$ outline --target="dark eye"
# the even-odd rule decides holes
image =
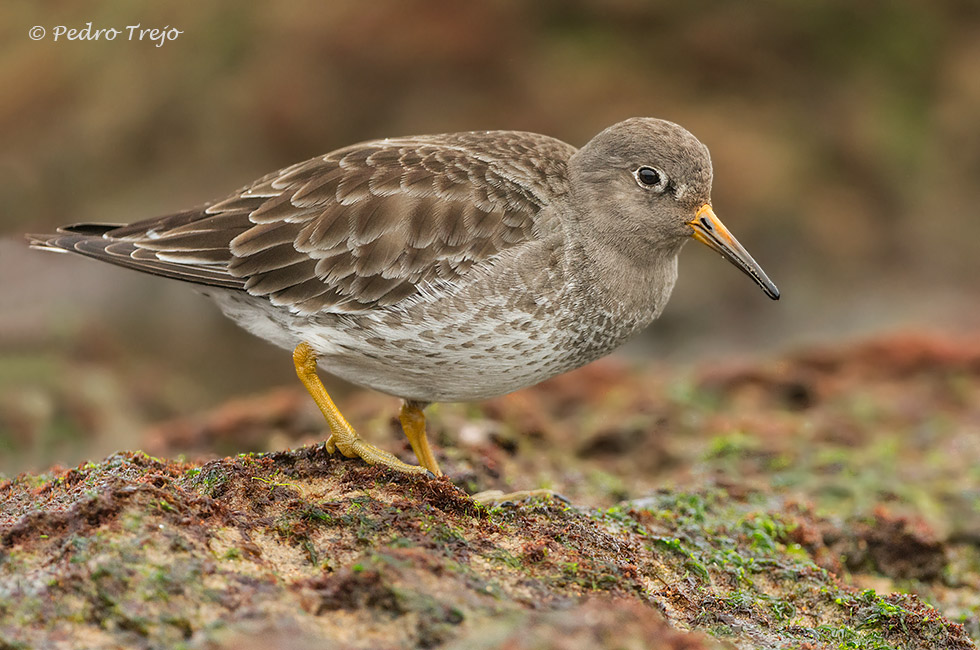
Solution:
[[[638,168],[634,171],[634,175],[638,183],[641,187],[659,192],[663,192],[667,186],[667,176],[661,171],[649,166],[643,166]]]
[[[660,180],[660,175],[658,171],[649,167],[642,167],[637,170],[637,176],[641,183],[651,186],[656,185]]]

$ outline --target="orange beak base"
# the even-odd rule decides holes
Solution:
[[[768,277],[761,267],[731,233],[715,214],[710,204],[705,203],[697,212],[694,220],[687,223],[693,228],[692,237],[717,252],[755,281],[771,299],[778,300],[780,296],[778,288]]]

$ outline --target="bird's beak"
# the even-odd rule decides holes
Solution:
[[[693,228],[692,237],[717,252],[755,281],[771,299],[778,300],[780,296],[779,290],[769,278],[760,266],[730,232],[715,214],[710,204],[705,203],[697,212],[694,220],[687,223]]]

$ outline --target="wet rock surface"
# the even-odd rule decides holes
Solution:
[[[609,361],[482,405],[440,405],[430,410],[430,432],[448,476],[441,479],[406,477],[325,452],[314,440],[323,435],[309,405],[286,390],[232,403],[200,416],[182,418],[145,433],[142,446],[154,453],[120,452],[95,463],[0,480],[0,648],[64,647],[205,648],[592,648],[973,648],[980,633],[980,508],[980,433],[980,344],[904,336],[841,348],[814,350],[760,364],[687,371],[663,368],[639,371]],[[358,393],[340,405],[365,436],[410,459],[388,398]],[[473,503],[467,492],[545,488],[564,495],[487,508]],[[207,458],[205,450],[237,441],[252,449],[297,445],[294,450]],[[183,453],[197,461],[166,460]]]

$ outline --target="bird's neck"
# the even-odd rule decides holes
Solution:
[[[570,223],[566,235],[570,240],[569,255],[566,264],[569,274],[576,279],[577,291],[581,292],[583,299],[602,308],[613,310],[612,317],[625,319],[635,323],[635,329],[644,327],[661,314],[677,279],[677,256],[684,241],[652,242],[634,233],[619,231],[609,227],[609,222],[598,224],[586,217]]]

